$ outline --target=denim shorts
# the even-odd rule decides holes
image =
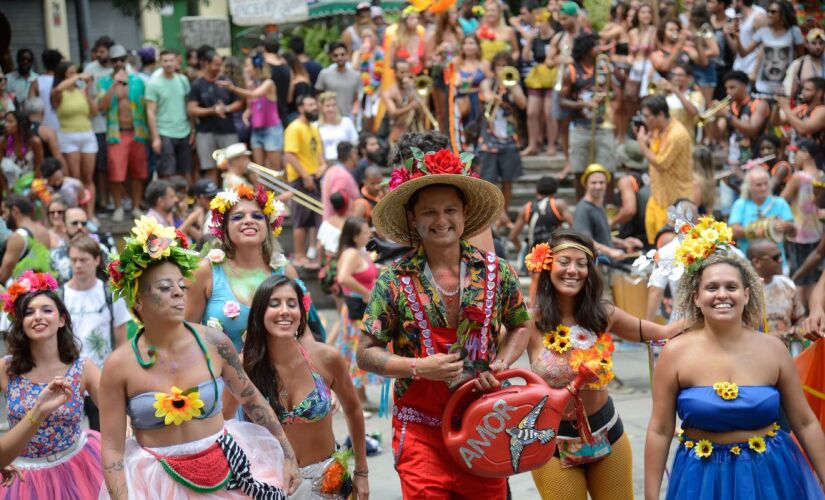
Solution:
[[[692,71],[696,85],[700,87],[714,87],[717,83],[717,73],[716,68],[713,64],[709,64],[706,66],[702,66],[692,65]]]
[[[283,125],[279,124],[274,126],[252,129],[251,139],[250,142],[253,149],[257,147],[263,148],[266,152],[278,151],[282,151],[284,142],[284,130]]]

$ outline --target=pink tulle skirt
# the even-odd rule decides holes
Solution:
[[[85,430],[76,444],[56,458],[52,456],[49,462],[45,459],[35,459],[19,458],[13,463],[21,473],[23,481],[17,478],[9,488],[0,488],[0,499],[37,500],[48,499],[52,500],[87,499],[96,497],[103,483],[100,434],[92,430]]]
[[[210,493],[197,493],[176,481],[165,471],[161,463],[137,443],[133,436],[127,440],[124,455],[124,466],[129,498],[169,500],[187,500],[191,498],[206,499],[224,499],[249,498],[240,490],[230,490],[223,489]],[[225,428],[244,451],[250,463],[250,472],[256,480],[282,487],[283,452],[279,443],[265,428],[251,423],[230,420],[225,422]],[[173,456],[197,453],[211,446],[223,433],[223,431],[199,440],[171,446],[151,448],[153,452],[163,456]],[[99,499],[110,499],[104,484],[100,492]]]

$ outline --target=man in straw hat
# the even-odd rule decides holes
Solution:
[[[397,168],[392,172],[388,194],[376,205],[372,219],[379,234],[415,248],[379,275],[364,317],[364,337],[358,348],[358,366],[364,370],[395,378],[393,421],[393,447],[404,498],[448,498],[458,493],[465,497],[504,499],[506,480],[484,478],[464,472],[450,459],[441,436],[441,417],[453,388],[474,377],[477,390],[487,391],[500,387],[492,373],[506,369],[524,352],[528,339],[524,326],[528,316],[514,271],[507,262],[499,260],[493,252],[484,253],[466,240],[486,230],[501,212],[504,198],[497,187],[470,174],[471,154],[456,155],[435,145],[447,143],[442,135],[430,133],[404,135],[396,147]],[[508,332],[502,339],[499,333],[502,325]],[[392,341],[393,354],[385,348]]]

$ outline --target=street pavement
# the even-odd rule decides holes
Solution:
[[[652,407],[650,392],[647,348],[638,344],[617,343],[617,348],[613,356],[616,376],[625,384],[623,394],[611,393],[631,443],[633,452],[633,477],[635,499],[643,498],[644,482],[643,475],[643,458],[645,434]],[[375,415],[366,420],[367,433],[380,432],[382,436],[382,454],[368,458],[370,473],[370,498],[378,500],[398,500],[402,498],[397,474],[393,468],[391,444],[391,422],[389,418],[380,418]],[[510,477],[509,483],[514,500],[541,499],[529,472]],[[334,416],[334,431],[339,442],[343,442],[348,434],[345,420],[340,412]],[[378,403],[380,387],[369,387],[368,394],[369,400]],[[529,369],[529,364],[525,354],[513,367]],[[672,446],[669,462],[673,457]],[[663,481],[663,492],[667,482]]]

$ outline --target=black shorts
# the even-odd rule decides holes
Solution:
[[[192,172],[192,152],[188,137],[180,138],[173,138],[164,136],[160,136],[161,142],[161,152],[157,159],[157,171],[160,176],[165,177],[176,175],[182,175],[186,176]]]
[[[95,172],[106,172],[108,165],[107,145],[106,133],[95,133],[98,146],[98,152],[96,153],[95,166]]]
[[[803,263],[809,254],[815,250],[819,242],[816,242],[807,244],[785,241],[784,245],[790,271],[792,275]],[[818,280],[823,271],[817,266],[808,273],[795,281],[796,286],[805,286],[815,284]]]
[[[292,205],[292,224],[293,228],[318,228],[321,223],[321,215],[307,208],[293,200]],[[305,190],[302,179],[298,179],[289,184],[302,192],[320,201],[319,191],[320,187],[320,181],[315,180],[316,190],[312,192]]]
[[[499,149],[496,153],[484,151],[479,153],[480,163],[480,177],[494,184],[498,184],[499,180],[504,181],[513,181],[519,178],[523,172],[521,157],[517,148],[513,146]]]

